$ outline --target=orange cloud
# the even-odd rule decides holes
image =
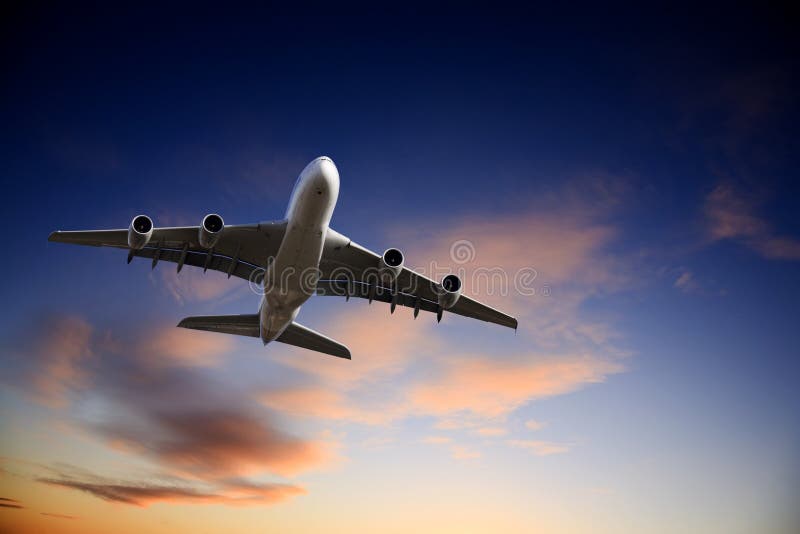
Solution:
[[[146,452],[156,457],[164,468],[180,475],[208,479],[243,476],[267,472],[288,476],[310,469],[327,465],[336,460],[335,444],[331,442],[300,439],[285,433],[270,424],[266,419],[246,412],[211,408],[207,409],[165,410],[148,414],[150,425],[140,428],[122,423],[104,425],[100,430],[112,440],[126,445],[133,450]]]
[[[349,399],[347,395],[330,387],[319,385],[312,386],[300,386],[292,388],[282,388],[266,390],[258,396],[260,401],[268,408],[288,415],[369,424],[385,424],[398,414],[392,410],[383,410],[378,406],[364,406]]]
[[[587,355],[543,359],[534,359],[533,354],[511,360],[494,360],[490,358],[462,358],[451,361],[439,379],[417,385],[411,389],[410,399],[418,412],[444,416],[467,412],[481,417],[494,418],[507,414],[530,400],[568,393],[590,383],[602,382],[610,374],[621,372],[623,368],[621,364]]]
[[[776,235],[768,223],[756,215],[754,203],[741,192],[736,190],[732,186],[723,184],[716,187],[706,198],[705,213],[708,223],[708,230],[711,238],[715,240],[728,239],[739,241],[767,259],[781,259],[796,260],[800,259],[800,240],[785,236]]]
[[[58,486],[82,491],[104,500],[144,507],[156,503],[194,504],[258,505],[273,504],[307,492],[301,487],[288,484],[255,484],[243,482],[235,482],[224,484],[215,490],[203,490],[184,485],[180,486],[148,483],[113,482],[100,479],[85,481],[66,478],[41,478],[40,482],[54,486]],[[69,516],[53,514],[45,514],[56,517],[73,518]]]

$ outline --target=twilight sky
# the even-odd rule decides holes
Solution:
[[[800,526],[800,406],[799,377],[800,225],[796,166],[800,163],[796,14],[778,11],[636,13],[572,9],[572,13],[369,13],[308,10],[304,15],[180,8],[119,13],[69,7],[4,9],[0,130],[6,251],[0,285],[6,303],[0,314],[0,532],[427,532],[794,533]],[[409,266],[464,275],[467,293],[518,316],[519,332],[446,314],[443,321],[363,301],[311,298],[297,320],[350,346],[352,362],[281,345],[173,328],[186,315],[256,312],[259,299],[243,282],[215,273],[136,261],[126,267],[124,252],[47,243],[52,229],[124,228],[137,213],[148,213],[158,225],[198,224],[204,214],[218,211],[229,225],[281,218],[296,175],[310,159],[328,154],[340,168],[341,192],[331,226],[371,249],[401,248]]]

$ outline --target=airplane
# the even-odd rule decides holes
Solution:
[[[128,229],[73,231],[57,231],[50,234],[48,241],[73,244],[128,249],[128,264],[135,257],[151,258],[154,269],[160,260],[177,263],[177,273],[186,265],[219,271],[255,283],[264,291],[257,314],[188,317],[179,322],[178,327],[260,338],[264,345],[275,341],[351,360],[351,352],[346,346],[295,321],[302,305],[313,295],[355,297],[388,303],[393,314],[397,305],[412,308],[415,320],[421,310],[437,314],[437,322],[441,321],[444,311],[516,329],[519,324],[515,318],[462,294],[462,282],[456,274],[449,274],[438,283],[404,266],[404,255],[398,248],[388,248],[380,255],[361,246],[328,226],[339,195],[340,181],[338,169],[330,158],[322,156],[310,161],[297,178],[284,219],[243,225],[225,225],[221,216],[214,213],[206,215],[199,226],[155,228],[151,219],[144,214],[134,217]]]

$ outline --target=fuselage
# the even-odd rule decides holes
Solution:
[[[259,312],[260,320],[260,337],[265,344],[277,338],[296,317],[302,305],[312,294],[318,277],[320,261],[331,217],[338,198],[339,188],[339,176],[337,168],[331,159],[323,156],[311,161],[300,174],[292,192],[286,214],[286,230],[279,250],[265,270],[264,295]]]

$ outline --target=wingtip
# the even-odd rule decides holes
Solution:
[[[58,231],[54,231],[49,234],[48,239],[49,242],[53,242],[57,241],[57,239],[58,235],[62,232]]]

